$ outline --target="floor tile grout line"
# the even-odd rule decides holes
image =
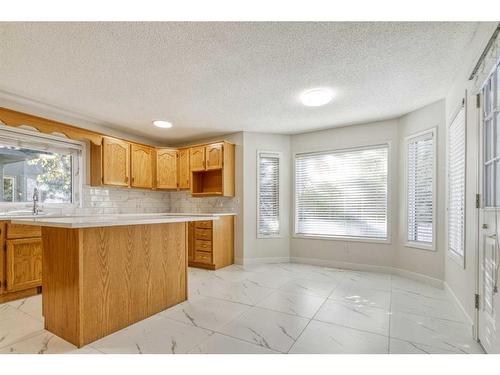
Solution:
[[[327,297],[320,306],[316,312],[306,325],[304,328],[297,337],[294,342],[290,347],[287,352],[288,355],[290,351],[291,350],[302,335],[307,328],[311,322],[316,316],[321,309],[328,300],[328,297]]]

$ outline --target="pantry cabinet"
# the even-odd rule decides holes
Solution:
[[[131,187],[142,188],[153,188],[153,163],[154,149],[149,147],[135,144],[131,144],[131,160],[130,162],[131,168],[130,172],[131,176]]]
[[[157,149],[156,152],[157,155],[156,160],[156,170],[157,180],[156,187],[159,189],[176,189],[178,186],[178,167],[179,153],[177,150],[167,149]]]

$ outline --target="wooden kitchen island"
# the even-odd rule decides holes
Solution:
[[[187,223],[193,221],[216,220],[214,216],[178,216],[155,214],[140,214],[136,215],[105,215],[99,216],[25,219],[13,221],[18,224],[41,226],[43,243],[43,286],[42,299],[45,328],[49,331],[79,347],[85,345],[166,309],[187,299]]]

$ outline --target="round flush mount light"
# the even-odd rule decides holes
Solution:
[[[170,122],[162,120],[155,120],[152,122],[154,126],[161,128],[171,128],[173,126]]]
[[[316,88],[303,91],[300,96],[300,101],[306,106],[312,107],[316,107],[324,105],[330,102],[333,98],[334,94],[332,90],[328,88]]]

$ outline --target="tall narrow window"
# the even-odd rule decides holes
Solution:
[[[388,196],[388,160],[389,148],[387,144],[372,147],[319,153],[298,154],[295,159],[295,233],[300,236],[311,236],[386,240],[388,236],[387,202]]]
[[[435,169],[435,156],[434,129],[411,137],[408,137],[406,141],[407,159],[406,167],[407,215],[407,240],[409,244],[420,246],[427,248],[434,249],[434,191]]]
[[[280,196],[279,192],[280,162],[280,154],[273,152],[262,152],[260,150],[257,154],[258,189],[257,193],[258,221],[258,237],[275,237],[280,235]]]
[[[448,249],[452,254],[462,258],[464,257],[465,211],[465,186],[466,138],[465,115],[465,109],[463,105],[449,126],[448,137]]]

